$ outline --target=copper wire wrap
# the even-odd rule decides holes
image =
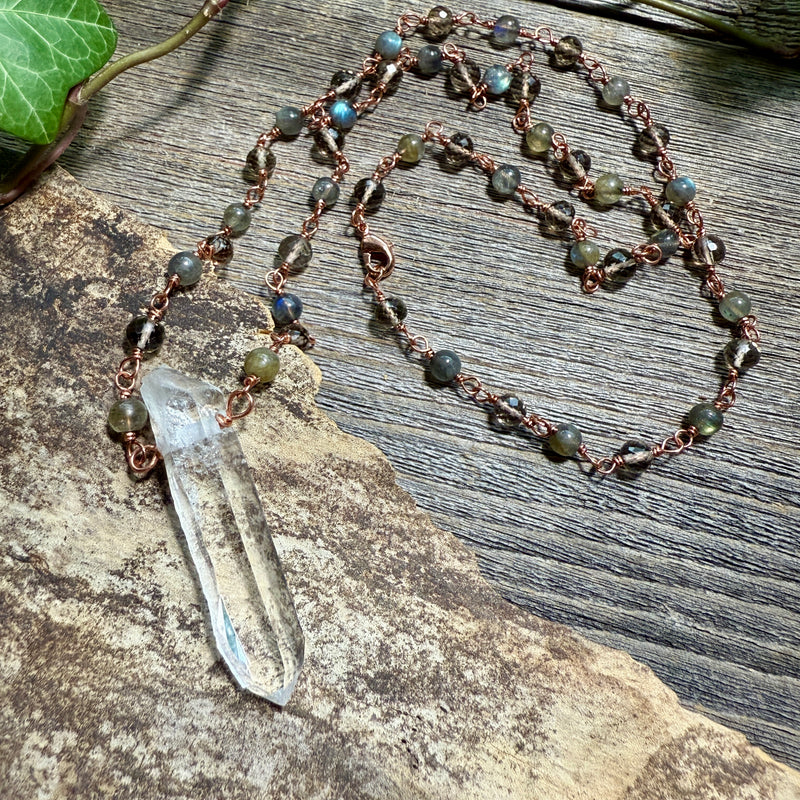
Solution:
[[[242,388],[230,392],[227,401],[225,413],[220,412],[215,415],[217,421],[221,428],[226,428],[231,426],[234,421],[244,418],[254,410],[255,406],[255,401],[250,391],[260,382],[259,378],[254,375],[249,375],[244,379]],[[236,406],[240,405],[243,401],[245,406],[236,411]]]

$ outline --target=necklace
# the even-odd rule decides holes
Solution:
[[[518,166],[497,163],[462,131],[446,135],[444,123],[432,120],[421,133],[405,133],[393,153],[380,160],[374,172],[354,184],[351,222],[359,239],[367,289],[372,293],[376,318],[424,361],[433,383],[453,385],[489,411],[494,426],[523,431],[543,440],[556,456],[577,458],[599,474],[636,475],[661,456],[680,454],[721,427],[724,413],[734,405],[740,376],[758,361],[760,336],[746,293],[726,290],[717,268],[727,253],[723,241],[707,232],[692,179],[679,174],[668,152],[670,132],[653,118],[649,105],[633,95],[626,79],[609,73],[573,35],[557,38],[548,27],[526,28],[510,14],[491,20],[437,6],[424,15],[403,13],[394,28],[381,34],[359,70],[334,73],[327,91],[303,108],[279,108],[273,128],[259,136],[245,163],[251,181],[242,202],[225,208],[221,229],[169,260],[166,285],[127,326],[128,352],[114,375],[120,399],[109,410],[109,426],[121,435],[131,471],[145,474],[163,459],[172,494],[207,603],[218,650],[241,686],[282,706],[289,700],[303,665],[304,640],[292,599],[233,425],[255,408],[254,390],[274,379],[280,367],[279,351],[287,344],[310,348],[314,339],[300,321],[304,307],[300,297],[286,290],[291,277],[305,270],[313,258],[312,243],[324,214],[336,204],[350,165],[344,153],[344,138],[363,114],[373,111],[410,71],[430,78],[446,70],[448,92],[466,99],[476,112],[503,97],[515,106],[511,128],[524,138],[529,157],[556,171],[559,186],[590,205],[605,208],[622,203],[648,212],[658,230],[644,242],[600,252],[601,233],[566,200],[544,200],[523,182]],[[528,409],[517,393],[488,390],[481,379],[464,370],[456,351],[436,348],[407,325],[407,303],[382,291],[396,266],[393,245],[372,230],[367,218],[379,210],[386,194],[384,182],[400,165],[413,166],[436,146],[449,173],[470,165],[487,175],[495,199],[516,200],[523,210],[537,218],[545,233],[563,238],[585,293],[622,288],[639,270],[663,263],[681,249],[689,253],[702,277],[702,289],[734,334],[723,352],[727,373],[714,400],[692,406],[678,430],[654,445],[632,438],[610,456],[592,456],[578,427],[570,422],[554,423]],[[264,277],[272,295],[273,330],[263,332],[268,344],[254,348],[244,357],[242,386],[225,396],[220,390],[163,366],[149,371],[140,383],[143,359],[159,350],[164,338],[163,320],[175,295],[233,257],[233,239],[248,230],[276,166],[273,144],[298,137],[304,126],[333,166],[330,176],[317,179],[310,191],[315,206],[296,233],[281,240],[275,266]],[[531,110],[542,85],[534,70],[536,54],[546,53],[555,69],[582,71],[604,106],[630,118],[637,126],[636,152],[654,163],[654,186],[627,184],[617,173],[605,172],[591,178],[591,157],[546,122],[536,120]],[[519,54],[482,70],[464,49],[445,39],[460,27],[482,30],[499,51],[519,46]],[[417,32],[429,40],[414,54],[406,42]],[[149,419],[155,444],[141,437]]]

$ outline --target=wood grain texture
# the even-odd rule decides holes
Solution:
[[[512,601],[605,643],[623,648],[652,666],[687,704],[739,729],[782,761],[800,766],[800,521],[797,370],[800,329],[796,178],[800,84],[797,70],[730,46],[665,34],[624,22],[537,3],[505,2],[502,8],[481,5],[481,14],[517,13],[528,26],[548,23],[556,33],[576,32],[613,73],[624,74],[673,132],[673,153],[680,169],[696,178],[709,229],[726,240],[730,252],[722,277],[752,295],[765,335],[763,362],[744,382],[739,402],[720,433],[685,456],[662,462],[636,483],[586,477],[574,463],[554,463],[535,442],[491,431],[481,410],[424,381],[422,367],[372,328],[344,203],[330,214],[317,238],[313,266],[293,282],[319,343],[313,355],[325,376],[318,401],[342,427],[375,443],[390,457],[405,486],[435,521],[476,547],[485,573]],[[453,346],[491,388],[519,391],[535,409],[553,420],[576,420],[591,445],[608,452],[633,435],[655,441],[669,433],[696,399],[715,395],[721,375],[716,356],[729,337],[698,293],[697,277],[678,260],[638,275],[623,292],[585,297],[565,265],[563,243],[541,237],[535,224],[512,205],[492,202],[477,174],[447,175],[430,160],[390,181],[388,201],[374,226],[396,243],[400,266],[389,288],[410,302],[412,322],[438,346]],[[336,69],[357,66],[378,34],[390,26],[402,7],[384,1],[368,7],[348,2],[231,4],[220,21],[177,54],[126,76],[97,99],[84,132],[62,161],[83,183],[170,232],[173,244],[184,248],[215,228],[225,205],[243,195],[239,166],[260,131],[269,127],[276,107],[315,98]],[[395,96],[362,121],[348,140],[352,184],[392,150],[399,135],[437,117],[466,130],[497,159],[520,164],[526,181],[548,199],[564,196],[540,165],[522,155],[502,102],[476,115],[446,97],[440,82],[408,77]],[[312,181],[327,172],[304,141],[276,147],[279,164],[265,204],[225,277],[258,293],[280,238],[300,227]],[[613,114],[601,112],[582,79],[540,67],[544,86],[536,112],[591,152],[598,169],[616,169],[631,181],[647,181],[647,166],[630,155],[631,127]],[[106,4],[121,29],[121,48],[133,49],[179,26],[195,5],[187,0],[157,9],[138,1]],[[601,213],[588,209],[604,247],[641,241],[642,219],[621,209]],[[486,43],[474,38],[467,44],[484,66],[498,59]]]

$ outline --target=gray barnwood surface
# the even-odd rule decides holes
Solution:
[[[721,432],[682,457],[663,461],[636,483],[588,476],[573,462],[555,463],[534,440],[492,432],[482,411],[450,391],[426,384],[420,364],[372,328],[344,203],[328,216],[316,241],[314,265],[292,282],[307,306],[305,318],[319,340],[313,355],[325,375],[319,401],[342,427],[377,444],[393,461],[401,482],[438,523],[474,545],[486,574],[508,599],[646,661],[692,707],[742,731],[778,758],[800,767],[800,584],[797,420],[798,258],[796,174],[800,81],[797,69],[694,34],[683,36],[635,21],[666,16],[627,4],[571,3],[569,8],[507,0],[499,7],[480,1],[481,14],[517,13],[525,22],[579,35],[612,72],[625,75],[671,129],[678,167],[696,178],[709,227],[729,244],[724,280],[751,293],[766,336],[762,364],[742,384],[740,399]],[[428,334],[434,346],[452,346],[491,387],[518,391],[550,419],[577,421],[592,447],[608,453],[633,434],[655,442],[679,425],[683,413],[700,398],[715,395],[721,373],[716,357],[728,338],[681,258],[638,275],[623,292],[583,296],[565,264],[563,243],[540,237],[536,224],[515,206],[492,201],[479,174],[446,174],[433,159],[390,180],[388,201],[373,225],[396,243],[400,266],[389,287],[409,302],[414,327]],[[223,207],[241,196],[240,161],[279,105],[312,100],[336,69],[358,65],[379,32],[391,27],[402,3],[233,1],[222,18],[180,52],[125,76],[96,100],[83,133],[61,162],[86,184],[163,229],[181,249],[215,228]],[[435,118],[471,132],[479,144],[500,160],[519,164],[528,183],[547,199],[563,196],[541,164],[523,155],[502,101],[475,115],[446,96],[441,82],[408,76],[399,91],[359,125],[348,141],[353,183],[392,150],[399,135]],[[304,140],[276,147],[280,165],[253,230],[237,244],[237,256],[225,275],[237,285],[258,292],[280,237],[299,229],[312,180],[326,173]],[[599,109],[583,79],[540,66],[544,86],[537,111],[591,153],[599,169],[616,169],[631,181],[648,181],[647,165],[631,157],[631,125]],[[120,51],[131,51],[178,27],[197,5],[191,0],[168,3],[106,2],[121,31]],[[629,210],[585,211],[599,229],[603,247],[642,240],[642,218]],[[467,43],[484,67],[499,58],[478,38]]]

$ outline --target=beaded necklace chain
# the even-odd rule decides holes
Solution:
[[[724,413],[734,405],[739,377],[758,361],[760,336],[747,294],[726,290],[716,268],[727,252],[723,241],[708,232],[695,199],[696,187],[691,178],[680,175],[668,153],[669,131],[653,119],[649,105],[634,96],[626,79],[609,75],[603,64],[587,54],[576,36],[556,37],[548,27],[525,28],[510,14],[488,21],[471,12],[455,14],[441,5],[424,14],[402,13],[393,29],[382,33],[358,71],[337,71],[326,91],[307,106],[279,108],[273,128],[261,135],[245,161],[250,184],[242,202],[226,207],[221,229],[169,260],[167,284],[127,326],[130,353],[121,361],[114,380],[120,397],[109,413],[110,428],[122,435],[130,468],[138,474],[151,470],[161,457],[155,445],[141,439],[148,418],[146,406],[136,395],[143,358],[159,349],[164,337],[163,319],[176,291],[197,283],[204,273],[229,263],[233,256],[232,239],[248,230],[276,166],[273,144],[296,138],[305,127],[334,166],[329,177],[319,178],[310,190],[314,208],[296,233],[281,240],[275,266],[266,275],[274,324],[267,346],[253,348],[244,358],[242,386],[229,393],[226,409],[217,413],[217,422],[225,429],[254,409],[253,389],[274,379],[280,367],[279,352],[286,343],[309,348],[314,339],[299,321],[304,307],[299,297],[286,291],[290,276],[305,269],[312,259],[312,242],[324,214],[335,205],[350,164],[343,151],[345,134],[395,90],[406,72],[430,76],[445,72],[449,89],[479,111],[501,96],[516,107],[511,127],[523,137],[530,156],[555,165],[578,198],[606,209],[625,197],[643,200],[658,230],[648,240],[629,248],[615,247],[603,255],[596,241],[599,232],[566,200],[547,202],[522,183],[520,170],[512,164],[497,164],[489,155],[476,151],[469,135],[459,131],[447,136],[442,122],[430,122],[421,134],[404,134],[394,153],[381,160],[373,174],[354,184],[352,224],[358,236],[366,275],[364,285],[374,294],[376,318],[391,329],[426,362],[429,376],[437,383],[456,385],[471,399],[488,409],[494,423],[506,428],[519,427],[540,438],[559,456],[576,457],[601,474],[637,474],[659,456],[678,454],[720,429]],[[517,198],[525,210],[537,215],[546,231],[561,236],[568,244],[570,262],[580,271],[583,292],[620,288],[641,267],[661,263],[680,250],[688,251],[702,272],[702,289],[731,326],[732,338],[723,351],[727,372],[714,400],[692,406],[680,428],[659,443],[629,440],[616,453],[601,457],[590,454],[578,428],[570,422],[554,423],[528,410],[516,394],[490,391],[479,378],[462,370],[460,357],[450,349],[433,349],[425,337],[408,329],[406,304],[398,298],[385,295],[381,287],[396,266],[393,246],[372,231],[366,217],[379,209],[385,195],[384,181],[399,164],[414,165],[422,159],[426,146],[442,148],[444,160],[453,171],[470,164],[486,174],[497,199]],[[591,158],[585,151],[571,148],[564,135],[531,114],[541,83],[533,71],[535,55],[544,50],[557,71],[583,70],[603,106],[629,116],[638,125],[635,146],[639,156],[654,161],[654,187],[626,185],[619,175],[606,172],[590,178]],[[443,40],[460,27],[483,30],[497,49],[520,47],[519,56],[484,70],[458,45]],[[407,42],[417,32],[428,40],[414,55]]]

